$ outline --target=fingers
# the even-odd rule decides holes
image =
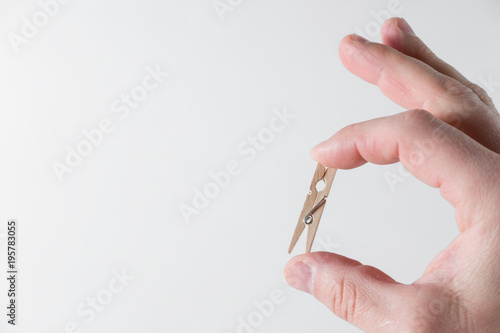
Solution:
[[[461,101],[453,97],[453,95],[467,94],[468,90],[457,81],[446,76],[436,71],[428,65],[414,58],[405,55],[389,46],[367,41],[360,41],[358,37],[348,36],[341,41],[340,48],[340,58],[346,68],[354,74],[369,82],[378,86],[385,95],[398,104],[407,109],[427,109],[438,117],[443,118],[449,113],[449,109],[444,109],[442,103],[448,100],[461,108]],[[456,89],[456,94],[450,93],[449,89]]]
[[[323,252],[317,252],[296,257],[290,261],[285,269],[285,276],[289,284],[295,288],[310,293],[329,308],[336,315],[366,331],[374,331],[383,329],[389,322],[396,322],[401,313],[396,310],[398,306],[403,306],[401,301],[405,294],[405,288],[384,273],[374,267],[362,265],[358,262],[339,255]],[[385,332],[391,331],[386,328]]]
[[[356,35],[344,38],[340,46],[340,57],[345,67],[354,74],[371,83],[376,84],[385,95],[398,104],[407,109],[425,109],[442,120],[460,129],[480,143],[494,151],[500,152],[500,122],[487,105],[485,105],[472,89],[464,85],[456,79],[442,73],[420,60],[404,54],[389,46],[369,42]]]
[[[454,79],[473,90],[476,95],[488,106],[494,107],[492,100],[482,88],[468,80],[454,68],[436,56],[413,31],[409,24],[403,18],[391,18],[384,23],[381,34],[383,43],[409,56],[417,59],[429,65],[437,71]]]
[[[456,129],[422,110],[413,110],[392,116],[371,120],[344,128],[328,140],[315,147],[312,152],[312,157],[325,166],[346,169],[354,168],[368,162],[379,164],[387,164],[401,161],[405,168],[419,179],[431,186],[440,188],[442,194],[457,210],[457,217],[460,229],[464,230],[471,224],[476,222],[482,214],[476,214],[487,207],[498,180],[486,178],[488,174],[494,174],[490,170],[499,169],[498,156]]]
[[[485,109],[481,107],[477,108],[475,115],[466,121],[463,128],[465,132],[487,147],[496,152],[500,152],[500,118],[494,107],[492,100],[482,88],[467,79],[453,67],[436,56],[419,37],[415,35],[412,29],[404,19],[398,18],[392,18],[385,22],[382,29],[382,37],[383,43],[401,52],[406,55],[419,60],[425,63],[439,72],[454,79],[472,90],[489,109]],[[464,117],[473,110],[468,109],[464,114]],[[473,103],[468,108],[474,108]]]

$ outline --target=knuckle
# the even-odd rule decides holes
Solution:
[[[347,125],[345,128],[345,130],[352,132],[359,132],[359,131],[361,128],[361,123],[354,123]]]
[[[351,323],[355,322],[357,317],[361,315],[365,308],[369,308],[367,293],[360,287],[369,282],[362,280],[365,265],[360,264],[349,268],[344,274],[335,281],[330,290],[329,298],[330,302],[330,309],[340,318]]]
[[[474,89],[461,83],[450,77],[446,77],[442,79],[442,85],[444,89],[445,96],[447,96],[450,100],[459,102],[464,110],[472,109],[482,105],[481,99]]]
[[[443,90],[444,95],[448,97],[448,99],[460,101],[464,107],[471,108],[478,106],[481,103],[474,89],[461,83],[455,79],[447,76],[440,76],[439,82]]]
[[[474,83],[472,83],[471,82],[470,87],[479,98],[482,102],[488,105],[492,105],[493,103],[493,101],[487,92],[480,86]]]
[[[408,111],[407,111],[402,114],[403,118],[403,123],[405,127],[411,127],[418,126],[427,125],[431,124],[434,120],[435,118],[432,114],[425,110],[421,109],[413,109]]]
[[[487,92],[480,86],[474,83],[470,83],[469,88],[470,86],[471,90],[475,92],[476,94],[481,95],[488,96]]]
[[[375,279],[381,281],[388,281],[393,282],[394,280],[386,274],[377,268],[369,265],[360,265],[355,267],[355,268],[357,272],[360,276],[369,276],[371,280]],[[363,281],[367,283],[371,281]]]
[[[433,155],[437,141],[441,135],[440,132],[442,132],[436,118],[430,113],[424,110],[418,109],[410,110],[402,114],[402,128],[404,135],[401,141],[406,148],[400,157],[408,163],[408,166],[415,167],[421,166],[423,164]]]
[[[440,85],[443,89],[446,94],[448,94],[452,96],[456,96],[460,97],[461,96],[470,94],[474,94],[473,90],[470,88],[464,85],[455,79],[451,77],[443,75],[438,76],[438,81]]]
[[[364,130],[364,124],[362,123],[354,123],[349,125],[345,128],[346,133],[347,132],[353,134],[357,137],[356,141],[356,145],[358,148],[360,150],[364,148],[366,144],[367,139],[366,134]]]
[[[343,277],[333,285],[330,292],[331,310],[340,318],[349,322],[353,322],[356,314],[359,302],[359,295],[356,284],[353,280],[345,277]]]

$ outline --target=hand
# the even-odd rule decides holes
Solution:
[[[411,285],[400,284],[378,269],[333,253],[319,252],[294,257],[285,268],[285,276],[291,286],[312,294],[338,316],[368,332],[500,332],[500,116],[484,90],[466,79],[452,67],[436,57],[414,33],[404,19],[389,19],[382,28],[383,44],[371,43],[356,35],[346,36],[340,44],[340,58],[347,69],[370,83],[376,84],[385,95],[409,111],[389,117],[375,119],[346,127],[312,150],[313,158],[328,167],[351,169],[367,163],[386,164],[400,161],[409,172],[430,186],[439,187],[442,195],[455,209],[460,235],[430,263],[423,276]]]

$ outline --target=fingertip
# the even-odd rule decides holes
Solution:
[[[339,56],[341,61],[346,67],[349,62],[349,58],[355,53],[359,46],[370,43],[371,42],[363,37],[356,34],[351,34],[344,37],[341,41],[339,45]]]
[[[312,270],[310,266],[303,260],[305,255],[295,257],[288,262],[285,268],[284,275],[286,282],[292,287],[299,290],[312,294]]]
[[[382,35],[387,32],[395,29],[398,30],[399,30],[398,25],[398,20],[400,20],[401,19],[397,17],[393,17],[388,19],[383,23],[381,30]]]
[[[348,36],[349,37],[350,37],[349,41],[352,43],[367,43],[370,41],[365,38],[361,36],[354,33]]]
[[[293,257],[293,258],[289,260],[285,266],[284,273],[285,277],[287,276],[289,271],[291,270],[298,260],[298,257]]]
[[[339,52],[342,52],[342,50],[345,46],[351,42],[351,35],[348,35],[341,39],[341,40],[339,44]]]
[[[316,161],[319,162],[320,162],[321,154],[321,150],[320,146],[324,143],[320,143],[311,149],[310,154],[311,158]]]
[[[303,255],[299,255],[295,256],[289,260],[285,267],[285,274],[286,274],[288,270],[294,266],[297,262],[302,261],[303,261],[306,254],[301,254]]]
[[[324,165],[326,165],[328,160],[328,156],[332,155],[328,152],[331,152],[333,143],[329,140],[325,140],[327,141],[324,141],[312,148],[310,155],[312,159]]]
[[[358,44],[361,43],[369,43],[370,41],[363,37],[357,34],[353,33],[346,36],[341,40],[340,45]]]
[[[396,22],[397,23],[397,27],[406,34],[415,35],[415,33],[407,21],[403,18],[398,18]]]
[[[381,32],[381,36],[383,44],[390,46],[397,49],[397,46],[401,44],[404,39],[404,35],[401,29],[398,24],[400,18],[392,18],[385,21],[382,27]]]
[[[358,153],[356,146],[355,141],[345,136],[345,131],[341,131],[324,142],[323,142],[314,147],[311,151],[311,158],[327,167],[347,170],[358,167],[366,163],[366,160]]]

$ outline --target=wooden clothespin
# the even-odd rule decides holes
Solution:
[[[308,233],[306,247],[306,253],[310,253],[312,246],[319,224],[332,183],[336,173],[337,169],[333,168],[327,168],[321,164],[318,163],[304,205],[294,232],[288,252],[291,253],[302,233],[306,225],[308,226]],[[323,181],[324,183],[324,188],[319,191],[317,189],[317,184]]]

